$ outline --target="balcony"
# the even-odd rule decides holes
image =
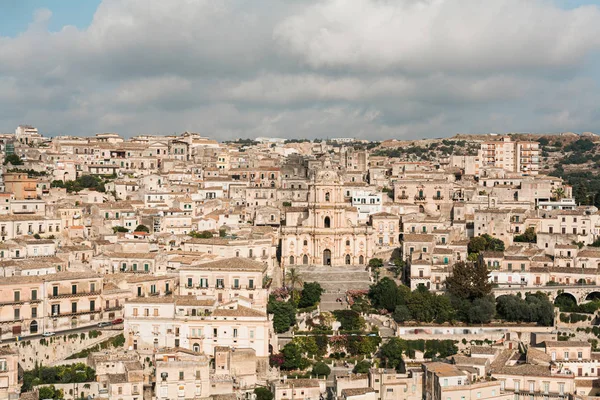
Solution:
[[[399,195],[398,198],[400,200],[406,200],[410,197],[407,195]]]
[[[100,295],[101,291],[89,291],[91,292],[86,292],[68,293],[53,295],[48,296],[49,299],[58,299],[62,298],[79,297],[92,296],[96,296]]]
[[[90,310],[85,310],[73,312],[64,312],[57,314],[55,314],[55,313],[51,315],[51,318],[55,318],[70,317],[83,315],[101,313],[103,309],[97,309],[92,311]]]
[[[433,196],[433,200],[443,200],[444,198],[444,196],[440,196],[442,195],[438,196]]]
[[[424,195],[420,196],[422,195],[415,195],[414,198],[415,201],[426,201],[426,196]]]

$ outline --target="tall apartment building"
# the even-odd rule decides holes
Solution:
[[[501,168],[507,171],[531,175],[537,175],[539,170],[539,143],[532,141],[514,141],[508,136],[504,136],[499,140],[486,141],[481,144],[481,162],[483,166]]]

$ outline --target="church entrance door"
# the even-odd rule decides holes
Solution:
[[[323,264],[326,265],[331,265],[331,252],[329,249],[325,249],[323,253]]]

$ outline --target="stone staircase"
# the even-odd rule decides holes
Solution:
[[[304,283],[305,282],[318,282],[325,291],[321,298],[320,307],[322,311],[329,311],[348,308],[345,301],[342,303],[336,302],[337,297],[345,299],[345,293],[349,290],[368,290],[371,284],[371,280],[368,272],[364,266],[347,266],[295,266]]]

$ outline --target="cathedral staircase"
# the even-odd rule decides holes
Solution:
[[[368,272],[364,266],[306,266],[295,266],[301,277],[303,282],[318,282],[325,291],[321,297],[320,307],[322,311],[330,311],[338,309],[346,309],[345,294],[347,290],[368,290],[371,284],[371,280]],[[335,301],[339,298],[345,299],[343,303]]]

